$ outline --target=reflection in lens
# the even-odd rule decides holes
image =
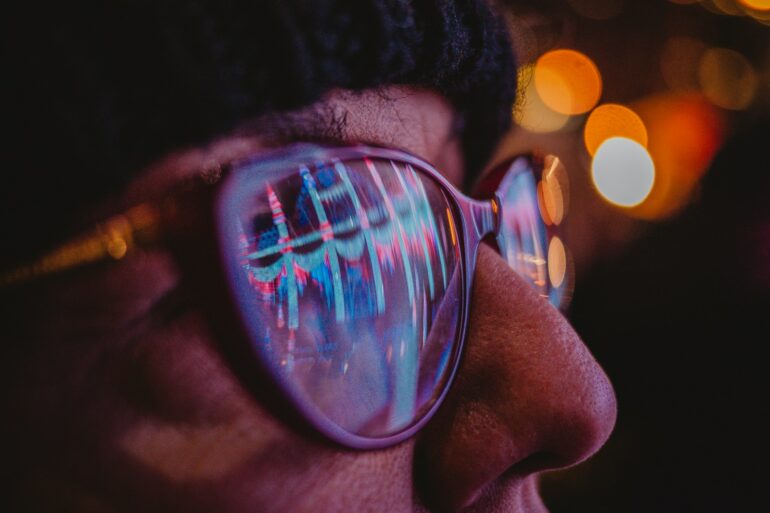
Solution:
[[[748,8],[755,9],[761,11],[770,11],[770,0],[738,0],[741,4]]]
[[[567,259],[565,247],[561,240],[558,236],[553,236],[549,244],[548,253],[548,272],[550,280],[554,287],[560,287],[563,283],[565,278],[567,266]]]
[[[535,287],[539,294],[556,306],[563,305],[564,295],[567,289],[563,273],[558,280],[552,280],[549,274],[549,235],[546,218],[554,225],[547,208],[543,208],[543,216],[538,205],[538,183],[528,160],[523,157],[513,161],[501,182],[496,193],[500,204],[500,227],[497,238],[498,247],[510,266]],[[558,166],[558,161],[549,158],[547,162]],[[540,188],[541,199],[543,194],[543,184]],[[556,278],[559,274],[551,272]],[[562,216],[558,215],[559,222]]]
[[[376,438],[388,436],[408,428],[426,413],[443,389],[456,354],[463,283],[454,214],[443,190],[430,178],[401,161],[363,160],[310,163],[269,176],[269,181],[250,177],[248,172],[236,173],[239,181],[233,202],[240,234],[241,277],[249,292],[245,315],[250,319],[255,347],[289,386],[289,393],[310,412],[353,434]]]
[[[540,214],[547,225],[558,225],[563,221],[568,209],[569,201],[569,185],[568,176],[565,168],[558,157],[552,156],[546,156],[544,163],[544,168],[540,182],[538,184],[537,196]]]

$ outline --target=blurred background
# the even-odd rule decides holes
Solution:
[[[766,464],[770,383],[763,354],[770,337],[770,136],[770,0],[506,0],[507,15],[519,59],[520,98],[512,114],[517,124],[500,150],[500,156],[533,148],[560,156],[568,171],[565,175],[547,170],[538,191],[546,221],[560,226],[563,237],[549,248],[550,281],[574,285],[568,316],[616,385],[619,402],[618,428],[605,449],[584,466],[546,476],[541,487],[552,512],[680,512],[770,511]]]

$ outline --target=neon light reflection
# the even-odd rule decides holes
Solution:
[[[254,293],[252,308],[261,330],[257,348],[278,368],[300,397],[317,407],[320,413],[350,432],[370,436],[385,436],[409,425],[435,401],[434,394],[446,377],[459,326],[457,303],[461,301],[460,251],[452,209],[439,186],[407,164],[383,160],[305,164],[255,185],[255,194],[242,194],[238,204],[241,266]]]

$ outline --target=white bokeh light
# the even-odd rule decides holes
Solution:
[[[592,163],[592,178],[597,189],[606,200],[614,204],[625,207],[633,207],[643,202],[652,189],[655,177],[655,167],[652,159],[646,148],[637,142],[623,137],[614,137],[606,140],[597,150]]]

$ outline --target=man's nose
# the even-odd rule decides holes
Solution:
[[[599,449],[610,435],[616,418],[616,401],[612,387],[603,371],[565,319],[507,266],[504,260],[483,243],[480,248],[474,281],[467,341],[462,361],[452,389],[433,420],[427,425],[417,442],[418,459],[417,478],[426,498],[438,499],[440,509],[454,511],[472,503],[501,479],[516,480],[539,471],[570,466],[586,459]]]

